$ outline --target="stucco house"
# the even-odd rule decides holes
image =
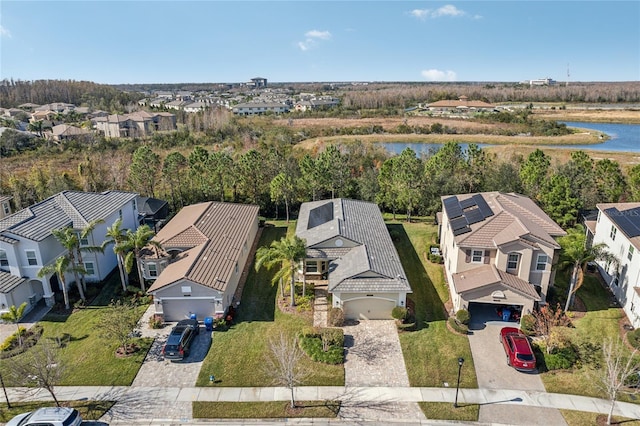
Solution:
[[[333,295],[333,307],[343,308],[346,319],[391,319],[392,309],[397,306],[406,307],[406,295],[412,292],[396,250],[377,205],[369,202],[339,198],[303,203],[301,206],[295,234],[306,241],[306,256],[303,267],[304,278],[312,280],[328,280],[328,291]]]
[[[427,105],[427,109],[434,111],[456,111],[479,110],[491,110],[496,109],[494,105],[482,101],[474,100],[470,100],[464,95],[457,100],[442,100],[431,103]]]
[[[12,211],[10,202],[12,198],[13,197],[0,195],[0,219],[1,219],[11,214]]]
[[[141,262],[144,278],[154,281],[147,292],[154,297],[155,313],[166,321],[176,321],[187,318],[194,314],[201,320],[206,317],[219,317],[225,315],[229,307],[238,303],[240,295],[236,295],[242,272],[249,261],[250,252],[258,231],[258,206],[241,204],[216,202],[206,202],[184,207],[157,233],[153,240],[161,244],[163,250],[158,250],[152,247],[145,249]]]
[[[284,113],[289,111],[289,108],[286,104],[277,102],[250,102],[246,103],[240,103],[232,107],[232,112],[236,115],[242,115],[246,116],[253,115],[259,115],[264,114],[268,112],[272,112],[276,114]]]
[[[617,258],[617,262],[598,261],[598,269],[634,327],[640,327],[640,203],[605,203],[597,205],[598,212],[596,221],[586,222],[588,235],[594,244],[605,243],[608,251]]]
[[[513,306],[521,310],[522,314],[531,313],[537,303],[544,303],[550,286],[554,282],[555,272],[552,266],[558,258],[560,246],[555,239],[567,233],[529,198],[515,193],[486,192],[471,194],[442,196],[443,211],[438,216],[440,243],[454,311],[467,308],[473,317],[474,308],[489,305],[497,307]]]
[[[77,140],[83,140],[88,138],[91,134],[91,132],[85,129],[65,124],[60,124],[53,127],[51,133],[45,133],[45,135],[55,141],[59,142],[63,141],[76,139]]]
[[[105,137],[111,138],[128,137],[142,137],[147,136],[156,131],[176,130],[176,119],[174,114],[161,112],[159,113],[149,113],[145,111],[137,111],[130,114],[115,114],[104,117],[97,117],[92,120],[95,125],[97,130],[104,133]]]
[[[12,305],[18,306],[23,302],[28,302],[28,311],[42,298],[49,305],[54,304],[54,292],[61,290],[58,278],[53,274],[40,279],[37,274],[43,266],[51,264],[60,256],[65,254],[65,250],[52,235],[51,230],[71,227],[80,231],[93,220],[102,219],[105,223],[98,224],[91,235],[80,244],[91,246],[100,246],[105,239],[106,231],[118,218],[122,218],[122,228],[135,230],[138,225],[137,194],[128,192],[110,191],[99,193],[91,193],[76,191],[63,191],[41,202],[19,211],[0,220],[0,292],[0,312]],[[114,251],[108,248],[104,253],[84,253],[83,258],[84,267],[87,271],[86,280],[90,282],[103,280],[117,265]],[[73,280],[73,274],[69,274],[65,280],[70,287]]]

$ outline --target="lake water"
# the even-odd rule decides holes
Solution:
[[[633,152],[640,152],[640,125],[629,124],[594,123],[578,122],[561,122],[566,124],[570,127],[577,127],[585,129],[600,131],[606,133],[611,138],[599,144],[579,145],[565,145],[557,146],[547,145],[541,146],[542,149],[549,148],[568,148],[586,150]],[[440,148],[442,144],[406,142],[380,142],[379,144],[385,147],[390,153],[399,154],[407,147],[413,149],[419,156],[422,154],[428,154]],[[468,143],[459,143],[463,149],[467,149]],[[489,144],[477,144],[482,147],[492,146]]]

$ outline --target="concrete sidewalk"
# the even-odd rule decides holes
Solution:
[[[207,401],[231,401],[238,402],[261,401],[288,401],[290,396],[289,389],[281,387],[251,387],[247,388],[227,387],[198,387],[176,388],[142,387],[70,387],[56,387],[56,396],[61,400],[117,400],[121,402],[130,401],[153,401],[161,406],[178,402]],[[428,401],[453,403],[455,396],[455,388],[381,387],[296,387],[296,398],[300,400],[328,400],[339,399],[346,405],[368,403],[383,410],[386,403]],[[565,409],[607,414],[610,407],[610,402],[602,399],[571,395],[557,394],[535,391],[484,389],[460,389],[458,400],[458,404],[498,404]],[[157,419],[137,418],[135,412],[127,412],[127,419],[101,419],[111,425],[123,421],[130,423],[165,424],[173,422],[195,422],[191,419],[163,419],[161,409]],[[13,401],[24,400],[51,400],[49,395],[46,391],[21,388],[8,388],[9,399]],[[620,402],[616,402],[614,415],[640,420],[640,405]],[[392,422],[394,413],[388,413]],[[420,424],[421,420],[416,420],[415,424]]]

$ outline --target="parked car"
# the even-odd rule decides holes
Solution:
[[[199,332],[199,325],[197,320],[193,319],[186,319],[178,322],[176,326],[173,327],[165,345],[164,346],[162,352],[165,359],[176,361],[181,360],[188,356],[192,342],[195,337]]]
[[[518,328],[512,327],[503,327],[500,332],[500,339],[507,356],[507,363],[517,370],[530,372],[536,370],[536,360],[527,336],[522,333]]]
[[[78,426],[82,424],[82,419],[79,413],[76,409],[65,407],[49,407],[45,408],[40,408],[34,411],[21,414],[16,416],[7,423],[6,426],[26,426],[35,425],[40,426],[44,425],[51,426]]]

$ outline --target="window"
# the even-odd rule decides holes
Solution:
[[[86,272],[87,275],[95,275],[95,270],[94,263],[92,262],[84,262],[84,268]]]
[[[306,264],[306,272],[309,273],[317,273],[318,271],[318,266],[317,261],[307,261]]]
[[[635,249],[634,248],[631,244],[629,247],[629,248],[627,256],[630,261],[632,260]]]
[[[616,234],[617,232],[617,228],[613,225],[611,226],[610,237],[612,241],[615,241]]]
[[[236,275],[238,272],[238,268],[239,270],[238,265],[238,264],[236,261],[235,266],[235,271]]]
[[[518,264],[520,255],[517,253],[511,253],[513,254],[509,254],[508,259],[507,265],[507,269],[511,269],[513,270],[518,269]]]
[[[483,251],[481,250],[473,250],[472,253],[472,262],[475,263],[481,263],[483,260]]]
[[[122,219],[123,217],[123,213],[121,209],[119,211],[119,218]]]
[[[548,260],[548,256],[545,254],[539,254],[537,258],[536,266],[536,270],[539,271],[545,271]]]
[[[78,238],[79,244],[82,246],[87,246],[89,245],[88,236],[86,236],[83,238],[82,238],[80,233],[76,233],[76,234]]]
[[[8,267],[9,265],[8,259],[7,256],[6,251],[2,250],[0,250],[0,267]]]
[[[7,203],[3,203],[3,210],[5,215],[8,215],[10,212],[9,204]]]
[[[618,287],[619,285],[619,276],[617,272],[616,272],[613,278],[612,282],[614,286]]]
[[[149,263],[148,265],[147,263],[147,268],[149,277],[156,277],[158,276],[157,269],[157,265],[154,263]]]
[[[38,262],[36,256],[36,252],[33,250],[26,250],[25,252],[26,254],[28,265],[32,266],[37,265],[38,265]]]

